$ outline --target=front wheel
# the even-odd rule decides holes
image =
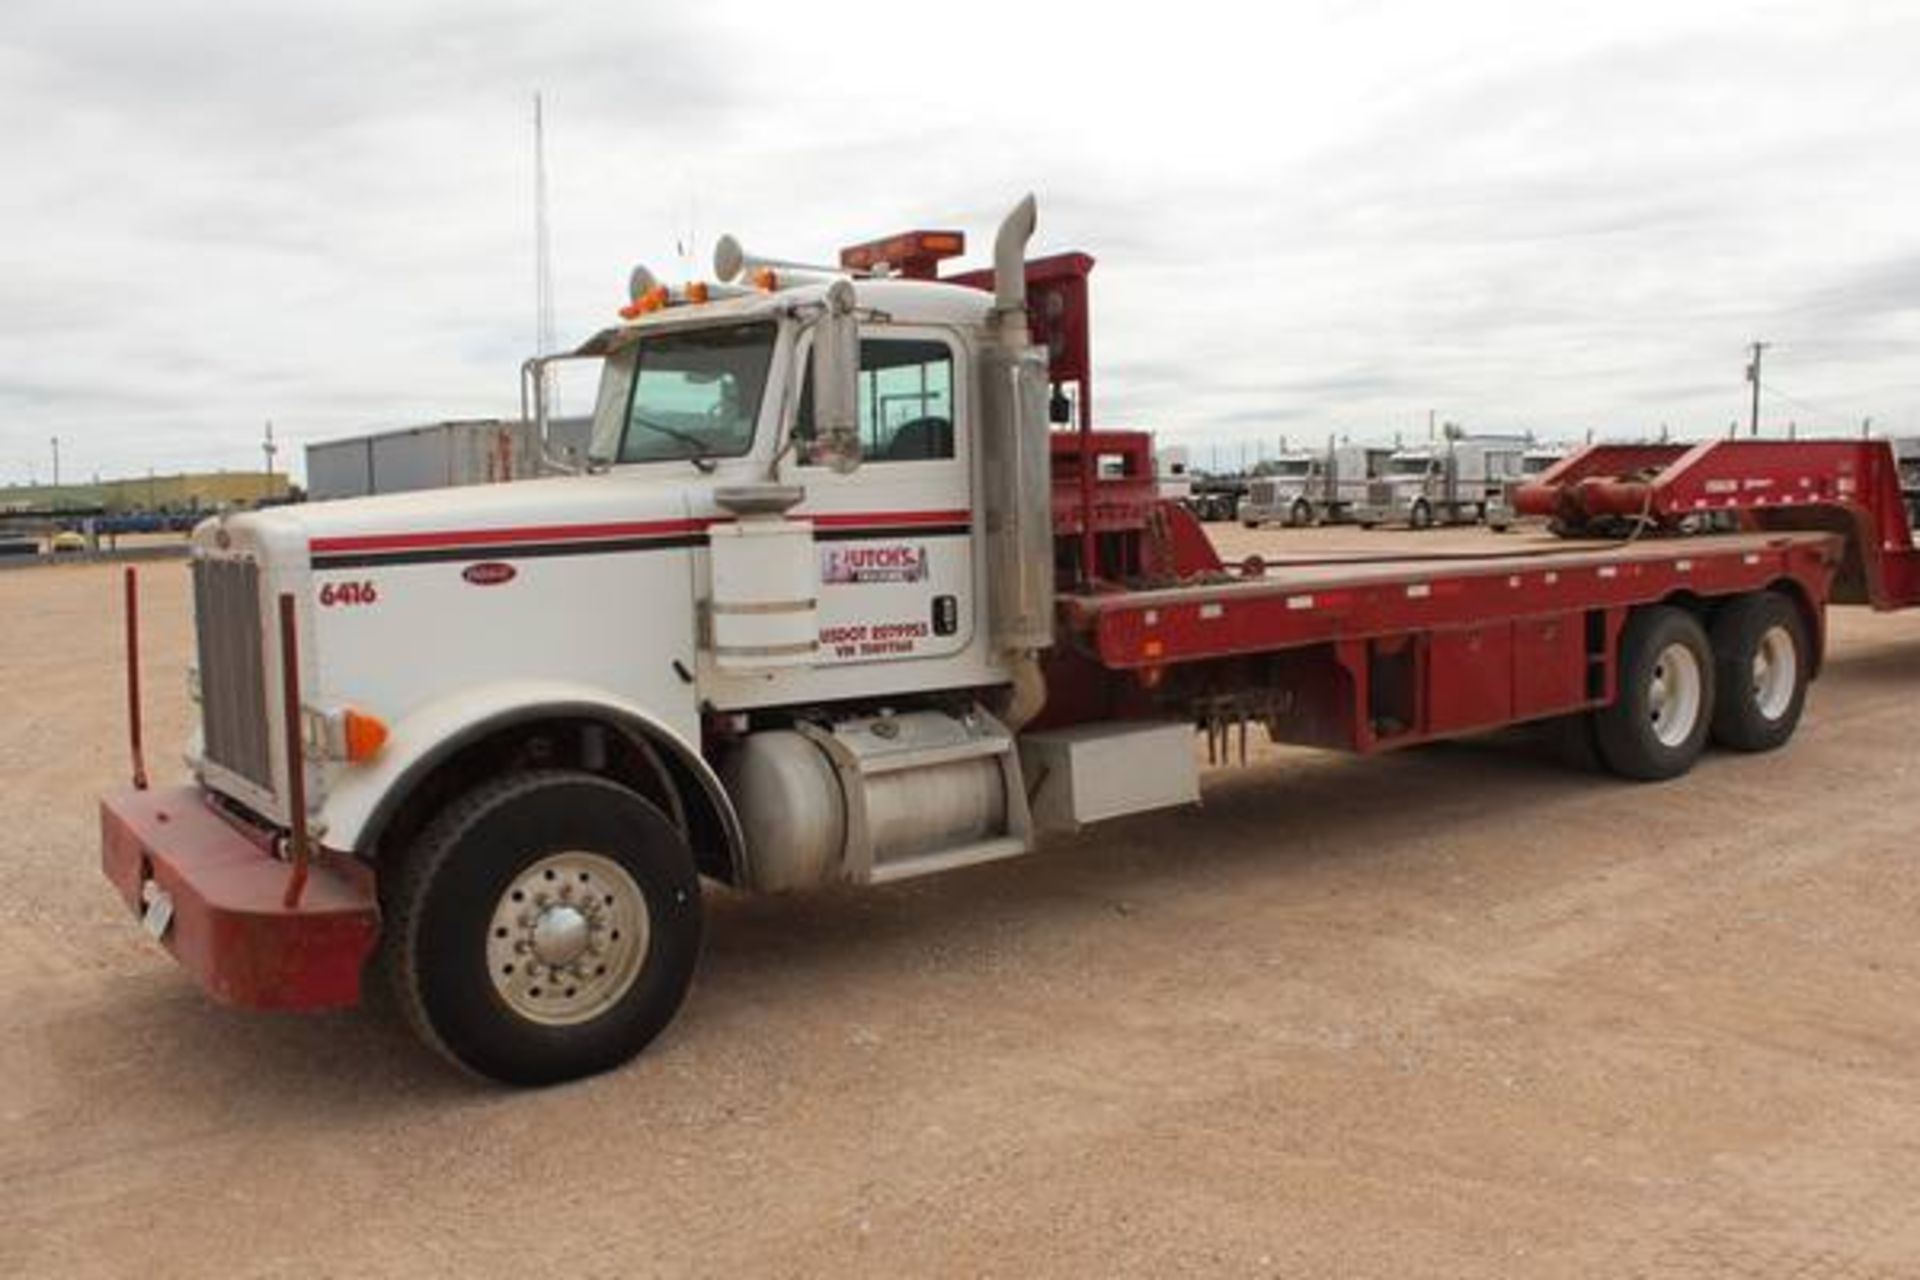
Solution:
[[[1714,741],[1732,749],[1754,752],[1771,750],[1784,744],[1793,734],[1803,710],[1811,664],[1805,624],[1793,602],[1773,591],[1732,600],[1718,615],[1711,630],[1719,696],[1712,723]]]
[[[1434,520],[1433,508],[1427,500],[1419,499],[1414,502],[1409,511],[1408,523],[1411,528],[1418,530],[1424,530],[1432,527]]]
[[[417,1033],[445,1056],[475,1073],[511,1084],[548,1084],[601,1072],[627,1061],[664,1029],[684,999],[697,958],[702,926],[699,883],[687,842],[667,818],[640,796],[601,777],[567,770],[515,774],[482,786],[447,808],[409,850],[389,899],[388,960],[400,1005]]]
[[[1714,656],[1705,631],[1691,613],[1666,605],[1635,610],[1620,637],[1616,695],[1611,705],[1594,712],[1594,744],[1603,763],[1615,774],[1639,780],[1664,780],[1686,773],[1703,751],[1714,713]]]

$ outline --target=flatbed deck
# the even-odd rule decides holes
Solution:
[[[1681,592],[1716,595],[1763,589],[1778,580],[1798,582],[1812,604],[1825,598],[1820,585],[1838,564],[1840,539],[1822,533],[1734,534],[1630,542],[1568,541],[1543,533],[1504,538],[1486,553],[1330,554],[1326,558],[1267,560],[1258,574],[1144,590],[1062,597],[1061,608],[1071,628],[1109,668],[1126,669],[1269,651],[1341,638],[1362,638],[1420,629],[1473,627],[1596,609],[1626,608]]]
[[[1621,636],[1631,614],[1649,605],[1682,604],[1709,616],[1719,602],[1772,591],[1792,600],[1804,624],[1811,675],[1824,645],[1824,606],[1845,545],[1837,535],[1818,532],[1751,533],[1574,542],[1542,533],[1478,536],[1446,545],[1383,539],[1311,555],[1287,554],[1284,534],[1220,572],[1165,586],[1061,595],[1062,629],[1082,661],[1196,709],[1201,718],[1262,722],[1276,740],[1365,752],[1608,706],[1616,697]],[[1237,537],[1225,549],[1246,556],[1247,539]]]

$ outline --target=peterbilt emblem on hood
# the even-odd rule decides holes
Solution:
[[[470,564],[462,572],[463,579],[470,584],[478,586],[488,586],[504,584],[512,580],[517,574],[515,567],[509,563],[493,561]]]

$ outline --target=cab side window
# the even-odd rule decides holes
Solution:
[[[923,339],[868,339],[861,342],[861,365],[858,381],[859,424],[864,462],[947,460],[954,457],[953,355],[946,342]],[[802,465],[811,465],[811,444],[815,436],[811,374],[809,370],[796,417],[794,433]]]

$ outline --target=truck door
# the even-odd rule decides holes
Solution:
[[[806,500],[791,514],[813,520],[820,577],[818,664],[828,666],[940,657],[959,652],[971,641],[975,623],[972,456],[968,395],[970,383],[963,347],[938,328],[891,328],[862,336],[858,395],[863,464],[848,476],[810,462],[813,433],[811,387],[803,393],[794,432]]]

